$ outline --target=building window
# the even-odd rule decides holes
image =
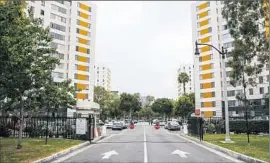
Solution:
[[[212,82],[211,84],[212,88],[215,88],[215,82]]]
[[[228,106],[231,107],[235,106],[236,105],[236,101],[234,100],[229,100],[228,102]]]
[[[51,36],[55,39],[62,40],[64,41],[65,40],[65,36],[57,33],[51,32],[50,31]]]
[[[45,1],[43,0],[41,0],[41,5],[44,6],[45,6]]]
[[[215,92],[212,92],[212,97],[215,97]]]
[[[40,14],[44,16],[44,10],[42,10],[41,9]]]
[[[233,90],[229,91],[227,91],[227,96],[230,97],[235,96],[235,91]]]
[[[55,14],[51,13],[50,18],[53,19],[58,20],[64,23],[66,23],[66,18]]]
[[[264,94],[264,87],[260,87],[260,94]]]
[[[259,76],[259,82],[260,84],[263,83],[263,76]]]
[[[208,30],[209,33],[213,32],[212,31],[212,27],[209,27]]]
[[[253,95],[253,89],[251,87],[249,90],[249,95]]]
[[[51,8],[52,10],[60,12],[64,14],[66,14],[67,10],[63,8],[53,4],[52,3]]]
[[[66,27],[55,23],[50,23],[50,27],[53,29],[59,30],[65,32],[66,31]]]
[[[222,28],[223,30],[227,30],[228,29],[228,25],[223,25]]]

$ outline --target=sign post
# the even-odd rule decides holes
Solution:
[[[86,130],[87,126],[86,119],[84,118],[77,118],[76,121],[76,134],[81,135],[82,135],[86,134]]]

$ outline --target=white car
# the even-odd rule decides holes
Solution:
[[[113,124],[112,122],[107,122],[109,123],[105,123],[106,128],[112,128]]]
[[[123,125],[123,129],[127,129],[128,125],[129,124],[124,122],[126,121],[120,121]]]

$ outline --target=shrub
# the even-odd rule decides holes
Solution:
[[[250,120],[249,122],[248,120],[249,131],[250,133],[254,133],[257,134],[261,132],[264,133],[268,133],[269,131],[269,121],[264,120],[262,121],[258,121]],[[230,130],[231,132],[240,133],[246,133],[247,131],[246,121],[230,121]]]
[[[212,134],[213,133],[215,132],[215,125],[212,123],[210,123],[207,128],[207,132]]]
[[[8,127],[4,125],[0,125],[0,137],[9,137],[11,134],[11,132]]]

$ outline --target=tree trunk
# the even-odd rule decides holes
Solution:
[[[183,84],[184,96],[186,93],[185,82],[183,82]]]
[[[20,112],[20,118],[19,131],[19,135],[18,140],[17,149],[21,149],[22,147],[22,139],[23,125],[24,120],[23,117],[24,119],[23,114],[24,110],[23,105],[23,98],[21,95],[20,100],[20,105],[21,103]]]

